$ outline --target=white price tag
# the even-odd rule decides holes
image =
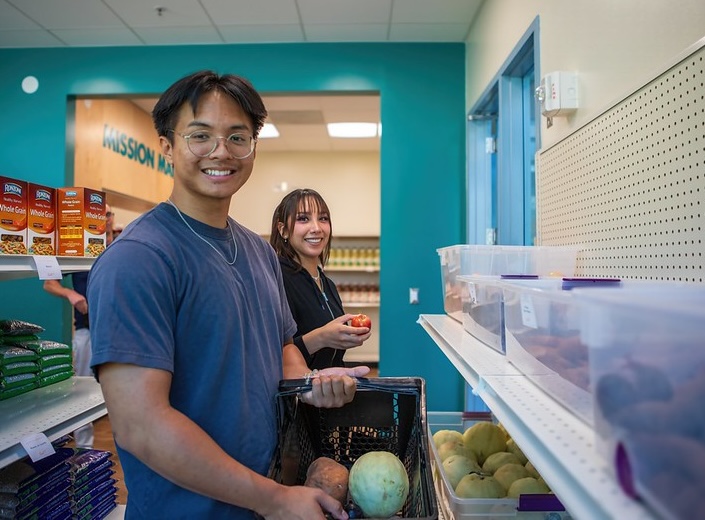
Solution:
[[[521,310],[522,322],[524,326],[536,329],[538,328],[537,322],[532,299],[530,295],[526,294],[522,294],[520,302],[521,304]]]
[[[37,461],[54,454],[55,450],[52,444],[44,433],[39,432],[26,436],[19,441],[33,462]]]
[[[63,278],[62,272],[57,259],[55,256],[33,255],[33,259],[38,273],[39,280],[59,280]]]
[[[467,285],[469,286],[470,300],[471,304],[475,304],[477,303],[477,299],[476,290],[475,284],[471,283]]]

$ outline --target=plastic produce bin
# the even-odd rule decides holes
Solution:
[[[270,468],[269,477],[284,485],[302,485],[306,479],[306,472],[312,461],[321,456],[332,458],[349,469],[360,456],[371,451],[388,451],[395,454],[403,462],[409,477],[409,495],[399,515],[393,518],[437,520],[438,510],[431,472],[425,398],[425,381],[420,378],[359,378],[357,392],[353,400],[341,408],[323,409],[304,404],[298,399],[297,394],[310,389],[303,379],[282,381],[277,399],[279,423],[279,443]]]
[[[576,246],[509,246],[487,245],[455,245],[437,249],[440,260],[445,313],[460,322],[463,322],[463,300],[468,298],[467,286],[458,279],[458,275],[475,276],[523,275],[528,274],[544,276],[573,276],[576,270],[577,258],[580,248]]]
[[[588,347],[580,340],[580,311],[572,290],[564,289],[566,283],[559,279],[541,279],[526,282],[518,281],[502,284],[505,351],[508,360],[548,394],[589,425],[593,424],[593,405],[590,385]],[[602,284],[621,285],[619,280],[601,282]]]
[[[468,297],[461,293],[466,287],[456,278],[460,275],[468,275],[473,273],[484,274],[490,274],[492,270],[493,249],[489,246],[475,245],[458,245],[441,248],[437,250],[440,259],[442,283],[444,299],[444,309],[447,315],[462,323],[462,301]]]
[[[662,284],[650,289],[577,289],[573,292],[581,307],[581,339],[589,348],[590,377],[594,395],[596,443],[598,452],[613,470],[625,493],[643,500],[662,518],[682,520],[700,517],[705,509],[705,360],[705,286],[674,284],[670,287]]]
[[[498,276],[466,276],[462,275],[457,278],[465,287],[462,293],[462,321],[464,330],[495,350],[504,353],[504,334],[502,304],[502,279]]]
[[[519,499],[513,498],[489,499],[471,499],[461,498],[456,495],[449,480],[441,469],[442,462],[431,437],[436,431],[447,429],[463,432],[478,420],[460,412],[428,412],[429,439],[432,458],[433,475],[441,509],[446,520],[499,520],[509,518],[513,518],[525,520],[558,520],[571,518],[564,512],[563,507],[554,495],[522,495]]]

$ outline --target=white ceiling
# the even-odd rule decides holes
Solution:
[[[323,42],[464,42],[478,10],[484,0],[153,0],[149,3],[142,0],[0,0],[0,48],[21,48],[174,45],[197,44]],[[375,96],[266,96],[265,103],[281,133],[281,139],[260,140],[259,149],[277,151],[302,150],[379,150],[379,139],[328,139],[323,123],[342,121],[379,121],[379,99]],[[277,118],[307,120],[307,124],[276,123]],[[150,112],[155,99],[143,99],[136,102]],[[322,123],[311,123],[317,117]]]
[[[149,3],[142,0],[0,0],[0,48],[19,47],[135,46],[158,45],[293,42],[464,42],[482,0],[153,0]]]

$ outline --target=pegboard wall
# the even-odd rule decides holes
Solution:
[[[705,209],[703,200],[705,196],[705,47],[701,41],[694,50],[675,65],[554,146],[537,153],[537,223],[539,243],[543,245],[579,245],[583,248],[578,259],[577,276],[693,282],[705,282]]]

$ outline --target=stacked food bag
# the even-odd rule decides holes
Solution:
[[[44,331],[43,327],[35,324],[19,320],[0,320],[0,400],[24,393],[35,388],[49,385],[70,378],[73,374],[71,347],[63,343],[39,338],[38,334]]]
[[[77,453],[69,458],[71,483],[69,494],[70,495],[71,509],[74,519],[96,519],[105,517],[110,511],[116,507],[116,496],[117,490],[116,481],[113,477],[114,473],[112,457],[112,452],[90,449],[77,449]]]
[[[0,471],[0,518],[21,520],[33,518],[54,519],[103,519],[116,505],[116,490],[111,452],[76,448],[58,448],[54,454],[34,462],[27,458],[15,462]]]
[[[36,362],[38,357],[35,352],[23,348],[5,345],[0,344],[0,400],[15,396],[36,388],[37,382],[37,374],[39,367]]]

